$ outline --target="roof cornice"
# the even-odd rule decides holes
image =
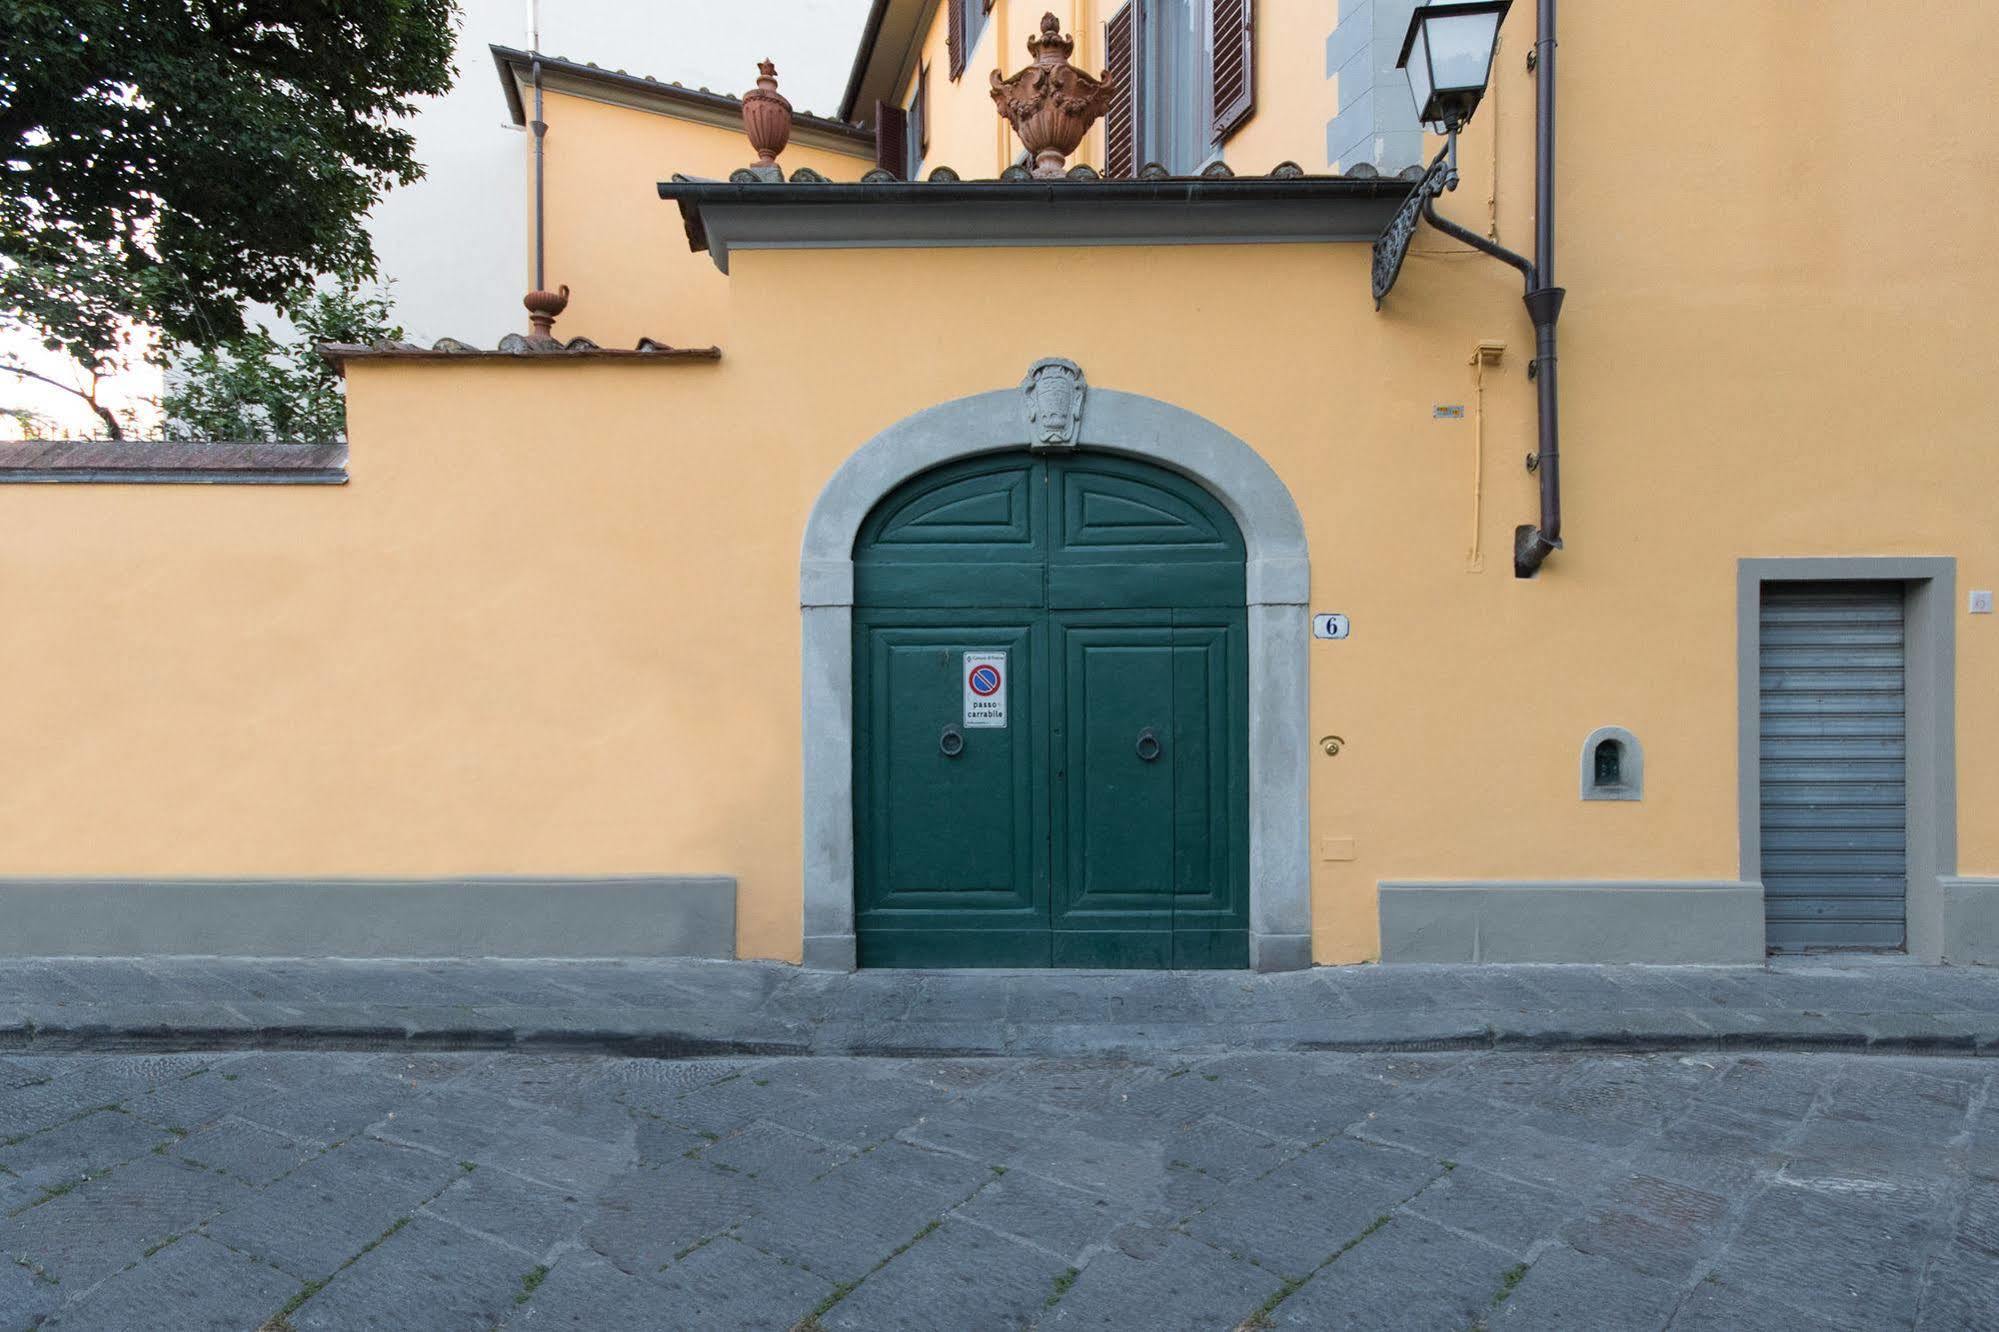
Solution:
[[[692,250],[709,252],[717,267],[727,273],[733,249],[816,249],[1115,246],[1373,242],[1412,187],[1406,179],[1374,177],[1311,177],[1290,174],[1264,177],[956,181],[771,182],[676,180],[660,183],[658,193],[680,207]]]
[[[545,90],[711,126],[741,131],[742,102],[736,97],[664,82],[544,54],[539,56]],[[800,145],[872,161],[875,145],[871,131],[809,113],[794,113],[792,141]],[[526,126],[535,53],[495,44],[490,48],[514,124]]]

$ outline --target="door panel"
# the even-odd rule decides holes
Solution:
[[[890,498],[866,522],[856,546],[856,600],[858,605],[892,607],[1038,607],[1046,604],[1046,468],[1027,457],[1002,455],[954,466],[912,495]]]
[[[856,545],[855,677],[857,912],[863,966],[1243,967],[1247,965],[1247,721],[1243,543],[1232,517],[1188,479],[1134,460],[1100,456],[1033,458],[1013,453],[952,465],[913,482],[871,514]],[[976,731],[962,726],[965,652],[1008,652],[1008,727]],[[947,758],[938,743],[947,724],[960,728],[963,751]]]
[[[1167,608],[1199,606],[1240,607],[1245,601],[1244,550],[1236,525],[1208,494],[1186,478],[1135,461],[1108,457],[1083,457],[1051,469],[1048,604],[1055,609]]]
[[[855,634],[867,692],[857,696],[856,846],[863,952],[870,965],[1047,965],[1045,728],[1035,682],[1039,625],[1019,623],[908,623],[911,613],[875,612],[860,618]],[[965,653],[1007,652],[1008,725],[1003,728],[965,728],[963,714]],[[956,754],[946,754],[946,728],[955,733]]]
[[[1243,691],[1238,662],[1246,656],[1244,619],[1240,612],[1218,623],[1182,624],[1175,628],[1176,844],[1176,929],[1226,927],[1246,920],[1246,863],[1233,854],[1238,842],[1230,830],[1247,825],[1247,764],[1237,761],[1247,726],[1246,707],[1237,706]],[[1183,611],[1176,619],[1194,618]]]
[[[1062,849],[1062,891],[1054,904],[1056,929],[1170,930],[1176,887],[1173,628],[1118,622],[1118,616],[1087,617],[1071,613],[1053,617],[1053,642],[1058,673],[1051,693],[1060,706],[1054,840]],[[1149,732],[1156,748],[1150,761],[1141,756],[1140,736]]]

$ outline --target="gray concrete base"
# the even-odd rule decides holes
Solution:
[[[736,881],[725,877],[648,876],[616,878],[458,878],[425,880],[183,879],[0,880],[0,956],[198,956],[552,958],[683,957],[730,959],[735,956]]]
[[[1252,932],[1249,937],[1250,965],[1253,972],[1272,973],[1307,969],[1312,966],[1311,937],[1307,934],[1263,934]]]
[[[1999,879],[1953,877],[1941,879],[1943,914],[1943,959],[1948,963],[1999,966]]]
[[[1761,884],[1732,881],[1633,881],[1517,882],[1383,882],[1379,888],[1382,959],[1385,963],[1568,963],[1755,964],[1764,961],[1764,913]]]
[[[821,936],[806,936],[803,942],[802,964],[807,970],[850,972],[857,970],[857,945],[856,936],[849,934]]]

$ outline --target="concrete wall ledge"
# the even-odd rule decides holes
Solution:
[[[1943,905],[1943,960],[1948,963],[1999,966],[1999,878],[1945,877],[1940,880]]]
[[[635,876],[594,878],[479,877],[416,879],[0,879],[0,956],[184,956],[548,958],[686,957],[732,959],[735,955],[736,880],[712,876]]]
[[[1383,882],[1378,886],[1383,963],[1626,963],[1698,965],[1760,964],[1765,960],[1763,895],[1760,883],[1735,881],[1459,881],[1451,882]]]
[[[123,441],[55,440],[0,443],[0,484],[344,485],[347,480],[348,445],[343,441],[299,443],[248,441]]]

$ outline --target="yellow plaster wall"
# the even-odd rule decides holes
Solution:
[[[546,144],[546,275],[551,286],[569,284],[571,303],[555,328],[559,337],[586,336],[602,345],[628,347],[647,336],[678,346],[727,343],[731,303],[727,280],[703,254],[690,254],[679,210],[657,198],[657,184],[676,173],[721,179],[757,158],[740,128],[723,128],[551,91],[545,94]],[[794,143],[779,158],[787,173],[807,166],[835,180],[855,180],[873,166],[872,148],[857,157]],[[533,187],[530,169],[527,199],[529,248],[523,272],[532,277]],[[471,329],[456,336],[490,347],[499,332]]]
[[[1331,964],[1376,955],[1375,883],[1415,877],[1733,878],[1737,872],[1735,562],[1740,556],[1954,555],[1963,588],[1999,585],[1996,414],[1978,368],[1999,300],[1987,233],[1999,182],[1955,168],[1986,150],[1955,101],[1999,42],[1999,11],[1949,10],[1933,77],[1853,99],[1900,23],[1861,0],[1742,9],[1702,0],[1685,8],[1569,5],[1563,39],[1563,405],[1569,545],[1533,583],[1510,576],[1511,529],[1534,516],[1528,328],[1511,271],[1424,234],[1385,312],[1370,309],[1365,246],[738,253],[722,296],[739,308],[719,366],[357,364],[350,380],[354,483],[343,489],[0,487],[0,645],[10,669],[0,737],[13,777],[0,816],[5,873],[277,876],[715,872],[741,879],[740,952],[796,959],[800,900],[798,542],[812,500],[842,458],[888,424],[941,400],[1012,384],[1035,356],[1074,356],[1097,385],[1153,395],[1210,416],[1264,453],[1300,502],[1311,544],[1314,606],[1354,617],[1350,642],[1312,644],[1312,734],[1346,737],[1341,757],[1313,757],[1314,956]],[[1999,875],[1999,617],[1971,617],[1957,616],[1961,870]],[[1629,726],[1647,745],[1646,801],[1582,805],[1574,781],[1582,738],[1603,723]],[[1531,223],[1531,100],[1508,83],[1500,116],[1502,236],[1525,247]],[[1468,356],[1488,337],[1509,346],[1487,389],[1482,569],[1469,569],[1473,420],[1434,420],[1435,405],[1472,404]],[[990,301],[922,299],[929,291],[1019,293],[1026,315],[993,319]],[[1486,185],[1471,159],[1451,212],[1475,220]],[[655,325],[655,276],[632,282],[631,309]],[[1351,837],[1355,860],[1318,860],[1324,839]],[[1909,183],[1951,179],[1951,203]]]
[[[1239,174],[1264,174],[1283,161],[1294,161],[1313,174],[1327,172],[1326,124],[1338,114],[1337,85],[1326,73],[1326,43],[1338,20],[1339,0],[1263,0],[1257,3],[1254,54],[1256,73],[1256,112],[1222,147],[1223,158]]]

